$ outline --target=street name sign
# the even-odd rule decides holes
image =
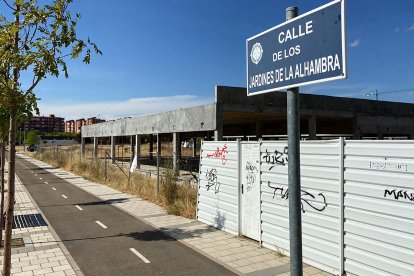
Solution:
[[[263,32],[246,40],[247,82],[247,92],[248,96],[301,86],[345,78],[347,77],[346,64],[345,25],[345,0],[336,0]]]

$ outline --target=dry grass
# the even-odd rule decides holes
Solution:
[[[65,169],[92,181],[106,185],[122,192],[124,192],[152,202],[164,207],[168,213],[183,216],[189,218],[195,218],[196,208],[197,191],[195,187],[188,185],[178,185],[172,169],[167,169],[166,175],[162,178],[160,190],[160,198],[157,197],[157,180],[138,173],[132,173],[130,177],[130,182],[128,185],[128,171],[122,172],[119,168],[109,164],[107,166],[107,176],[105,179],[105,167],[104,160],[100,159],[80,159],[79,147],[75,146],[70,149],[48,150],[35,154],[34,157],[51,165]]]

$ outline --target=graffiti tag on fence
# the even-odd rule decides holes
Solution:
[[[386,189],[384,193],[384,198],[391,197],[395,199],[396,200],[404,199],[409,201],[414,202],[414,194],[413,192],[409,192],[405,190],[399,190],[395,189],[391,190]]]
[[[216,195],[219,191],[220,184],[218,181],[217,174],[217,170],[214,168],[210,169],[212,170],[208,170],[207,169],[206,174],[207,183],[206,186],[208,192],[212,186],[214,186],[214,190]]]
[[[284,147],[283,153],[277,150],[276,150],[273,152],[268,152],[268,149],[266,149],[265,154],[262,158],[263,158],[265,163],[273,165],[269,168],[269,171],[275,167],[276,165],[280,165],[285,166],[288,162],[288,147]]]
[[[222,164],[225,165],[227,161],[226,155],[227,157],[228,152],[226,144],[224,144],[224,146],[220,149],[218,146],[216,149],[213,153],[209,154],[206,155],[207,158],[213,157],[216,158],[221,158]]]
[[[315,196],[309,192],[302,190],[301,191],[301,208],[303,213],[305,213],[304,204],[308,205],[310,207],[315,210],[320,212],[324,210],[325,209],[327,205],[325,196],[321,193]],[[272,186],[270,182],[271,181],[268,181],[268,185],[272,190],[273,188],[273,198],[275,198],[275,196],[279,196],[281,198],[279,199],[288,200],[289,194],[289,189],[285,189],[284,187],[280,186]],[[317,206],[320,205],[319,207]]]
[[[256,181],[256,175],[258,171],[257,167],[249,162],[248,161],[245,167],[246,175],[246,183],[247,191],[250,191],[253,187],[253,186]]]
[[[401,171],[405,171],[406,173],[408,170],[408,165],[405,163],[396,163],[384,161],[370,161],[370,167],[371,169],[382,170]]]

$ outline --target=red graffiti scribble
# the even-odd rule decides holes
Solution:
[[[221,158],[223,166],[224,165],[225,165],[227,161],[226,155],[228,154],[227,147],[225,143],[221,150],[218,146],[215,151],[215,152],[211,154],[207,154],[207,158],[213,157],[217,158]]]

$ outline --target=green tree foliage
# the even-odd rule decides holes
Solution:
[[[78,38],[76,31],[77,22],[81,17],[77,13],[74,17],[68,9],[73,0],[3,0],[0,4],[0,103],[9,113],[9,154],[8,189],[3,267],[3,275],[10,276],[11,250],[11,230],[14,206],[15,160],[15,151],[16,125],[20,111],[34,111],[38,113],[36,98],[34,91],[40,81],[49,76],[58,77],[62,72],[66,79],[69,75],[66,60],[70,58],[75,59],[81,58],[85,64],[90,62],[92,52],[102,54],[97,46],[88,38],[84,40]],[[20,76],[23,71],[26,76],[31,76],[31,83],[21,83]]]
[[[75,133],[67,132],[47,132],[45,133],[41,133],[41,138],[44,139],[73,139],[77,136],[76,135]]]
[[[33,131],[29,131],[26,133],[25,144],[29,146],[32,146],[37,144],[38,140],[39,131],[35,130],[31,130]]]

